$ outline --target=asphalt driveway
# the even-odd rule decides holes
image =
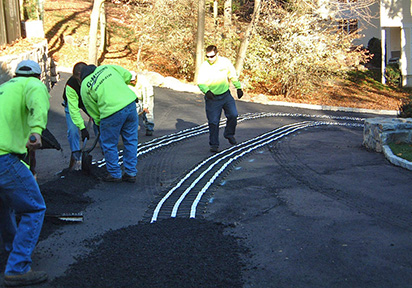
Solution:
[[[83,223],[62,223],[53,219],[46,219],[41,239],[33,256],[33,268],[48,271],[51,280],[39,287],[353,287],[412,287],[412,201],[410,185],[411,171],[391,165],[382,154],[366,150],[362,145],[363,119],[377,115],[355,113],[318,111],[237,101],[240,118],[237,133],[238,145],[232,146],[221,136],[221,154],[210,154],[202,95],[155,88],[155,135],[149,138],[139,129],[139,178],[135,184],[125,183],[115,184],[101,182],[98,177],[104,172],[104,162],[94,166],[92,175],[87,176],[79,172],[66,172],[70,153],[66,137],[64,111],[60,104],[63,84],[68,75],[63,73],[62,79],[52,91],[48,128],[62,144],[63,151],[43,150],[37,153],[38,178],[50,212],[83,212]],[[98,146],[92,153],[96,161],[103,158]]]

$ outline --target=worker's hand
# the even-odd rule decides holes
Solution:
[[[86,128],[83,128],[81,131],[81,136],[83,143],[87,137],[88,140],[90,137],[89,133]]]
[[[238,99],[241,99],[242,98],[244,93],[243,93],[242,89],[237,89],[237,95]]]
[[[26,145],[26,146],[29,150],[33,150],[38,149],[42,146],[41,137],[41,135],[36,133],[32,133],[29,137],[29,139]]]
[[[144,113],[149,114],[151,113],[149,111],[148,108],[144,108],[143,111]]]
[[[214,93],[209,90],[210,91],[207,91],[205,95],[207,99],[212,100],[213,100],[215,96]]]

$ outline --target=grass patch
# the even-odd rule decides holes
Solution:
[[[408,143],[389,143],[388,145],[392,151],[393,154],[399,157],[412,162],[412,144]]]

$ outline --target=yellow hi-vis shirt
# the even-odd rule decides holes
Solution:
[[[228,58],[222,57],[218,55],[216,60],[213,64],[206,60],[200,67],[197,83],[200,90],[205,93],[209,90],[216,95],[224,94],[229,89],[229,80],[232,82],[236,89],[241,89],[241,85],[238,79],[236,71],[233,65]]]

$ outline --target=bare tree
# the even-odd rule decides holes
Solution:
[[[352,17],[361,20],[373,26],[371,20],[380,16],[378,14],[374,14],[371,10],[371,6],[380,2],[379,0],[319,0],[303,0],[304,3],[325,18],[346,18],[349,12]]]
[[[225,0],[224,5],[224,26],[227,28],[231,26],[232,22],[232,0]]]
[[[105,6],[104,1],[101,6],[99,14],[100,14],[100,31],[101,39],[100,43],[99,52],[104,52],[106,48],[106,19]]]
[[[194,78],[196,84],[197,81],[198,73],[199,73],[200,67],[203,61],[204,40],[205,28],[205,0],[199,0],[198,5],[198,24],[197,29],[196,50],[196,63],[195,74]]]
[[[259,17],[261,4],[261,0],[255,0],[254,3],[254,9],[251,22],[249,24],[245,33],[244,39],[242,41],[240,46],[238,55],[236,60],[235,67],[237,73],[239,76],[241,72],[243,67],[244,60],[246,56],[247,49],[252,35]]]
[[[215,22],[215,25],[219,24],[218,23],[217,19],[218,13],[218,1],[216,0],[214,0],[213,5],[213,18]]]
[[[89,56],[88,63],[93,64],[97,65],[97,33],[99,20],[99,16],[101,12],[101,7],[102,7],[105,0],[94,0],[93,9],[92,8],[91,19],[89,37]],[[102,41],[104,41],[105,37],[103,37]]]

